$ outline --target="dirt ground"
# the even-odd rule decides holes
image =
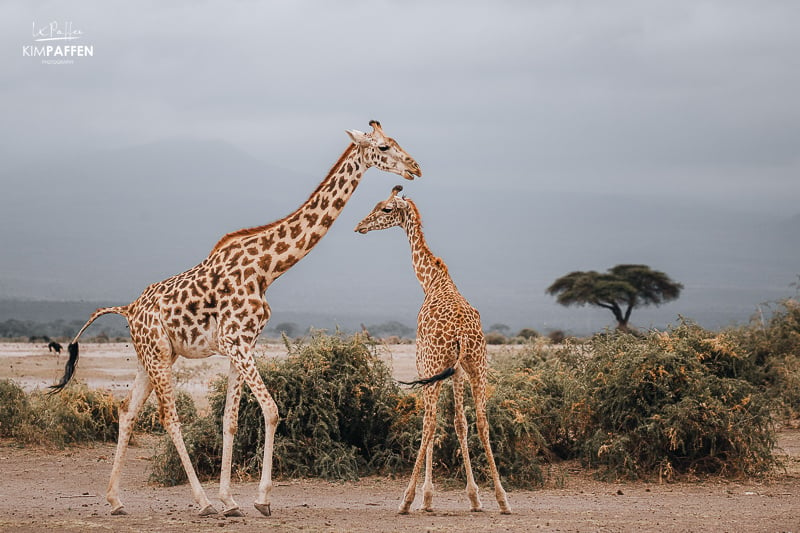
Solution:
[[[557,464],[556,483],[537,491],[508,491],[513,514],[500,515],[490,487],[481,487],[484,513],[471,513],[462,487],[437,486],[432,514],[416,510],[407,516],[395,513],[404,488],[404,479],[369,478],[348,484],[303,480],[279,480],[272,493],[272,517],[262,517],[252,506],[257,484],[253,482],[234,483],[234,495],[247,516],[243,518],[199,517],[188,486],[160,487],[148,483],[150,459],[154,451],[154,441],[142,437],[130,449],[122,483],[122,498],[129,516],[112,516],[104,497],[115,446],[106,444],[57,450],[34,447],[19,448],[9,441],[0,441],[0,531],[242,531],[400,531],[737,531],[800,531],[800,430],[780,431],[777,453],[785,459],[785,467],[766,480],[682,482],[678,483],[597,483],[575,463]],[[0,344],[0,378],[11,378],[29,389],[48,385],[60,377],[66,357],[48,354],[46,348],[29,344]],[[84,344],[77,376],[93,386],[104,386],[123,393],[136,368],[132,349],[124,345]],[[200,395],[209,376],[228,368],[221,357],[201,362],[191,361],[181,378],[189,392]],[[401,378],[413,377],[413,346],[392,346],[382,355]],[[217,482],[203,484],[209,497],[215,502]],[[264,348],[265,356],[281,356],[282,345]]]

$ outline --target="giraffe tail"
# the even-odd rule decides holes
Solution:
[[[77,364],[79,356],[78,339],[87,328],[99,317],[103,315],[112,313],[119,314],[127,318],[127,306],[109,307],[97,309],[79,331],[72,341],[68,346],[69,357],[65,367],[65,372],[59,383],[50,386],[49,394],[60,393],[73,377]]]
[[[455,373],[455,367],[448,367],[443,371],[430,377],[412,381],[408,382],[402,381],[398,381],[399,384],[410,386],[411,388],[415,388],[421,386],[426,386],[445,379],[451,376]]]
[[[398,383],[415,388],[421,386],[426,386],[448,378],[455,373],[455,369],[458,365],[462,357],[463,351],[465,344],[460,336],[456,341],[458,355],[454,365],[446,368],[441,372],[430,377],[408,382],[398,381]]]

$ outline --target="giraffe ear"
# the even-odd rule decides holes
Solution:
[[[346,132],[355,144],[363,146],[370,144],[370,140],[367,134],[363,132],[356,130],[346,130]]]

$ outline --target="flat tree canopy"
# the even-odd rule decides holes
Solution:
[[[609,309],[613,314],[618,323],[618,328],[626,331],[632,310],[637,307],[652,305],[658,306],[663,303],[677,299],[684,285],[670,279],[665,273],[653,270],[648,265],[638,265],[622,264],[609,269],[605,274],[594,271],[575,271],[559,278],[547,289],[547,293],[556,296],[558,303],[565,306],[576,305],[591,305]]]

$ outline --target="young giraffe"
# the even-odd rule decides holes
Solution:
[[[131,392],[120,408],[118,443],[107,493],[113,514],[127,514],[119,498],[120,474],[133,424],[143,404],[154,389],[157,397],[161,419],[177,449],[202,516],[216,513],[199,482],[183,441],[174,395],[171,368],[177,357],[204,358],[214,354],[226,355],[230,362],[226,402],[223,420],[223,447],[219,495],[226,516],[243,516],[230,491],[232,444],[236,432],[242,383],[246,382],[258,401],[265,418],[265,440],[262,475],[254,505],[264,515],[270,515],[271,473],[274,435],[278,418],[277,406],[258,373],[252,350],[271,313],[264,294],[270,283],[305,256],[326,233],[353,193],[366,170],[373,166],[411,180],[422,175],[419,166],[394,140],[384,135],[380,123],[372,121],[373,132],[347,131],[352,141],[321,183],[301,207],[287,217],[267,225],[236,231],[223,236],[203,262],[187,271],[147,287],[136,300],[126,306],[97,309],[68,346],[69,357],[62,380],[51,388],[58,392],[71,380],[78,358],[78,338],[95,319],[107,313],[121,314],[128,320],[132,340],[138,356],[137,372]]]
[[[426,462],[422,510],[431,511],[433,492],[432,469],[433,438],[435,433],[437,404],[442,380],[452,375],[455,411],[455,426],[464,460],[467,482],[466,491],[471,503],[471,511],[481,511],[482,507],[473,475],[467,442],[467,423],[463,407],[464,393],[463,388],[465,372],[469,380],[475,402],[478,434],[485,450],[494,485],[496,499],[503,514],[511,513],[505,491],[502,486],[490,444],[486,408],[486,387],[488,368],[485,340],[479,314],[458,291],[442,259],[433,255],[427,244],[422,231],[422,221],[416,205],[409,199],[398,196],[403,187],[398,185],[393,190],[388,199],[377,204],[371,213],[356,226],[355,231],[361,233],[398,226],[406,231],[411,247],[414,270],[426,296],[418,315],[416,363],[419,376],[429,376],[411,383],[413,385],[430,385],[424,388],[424,413],[422,439],[410,481],[399,508],[401,514],[407,514],[415,496],[417,482],[423,458]]]

